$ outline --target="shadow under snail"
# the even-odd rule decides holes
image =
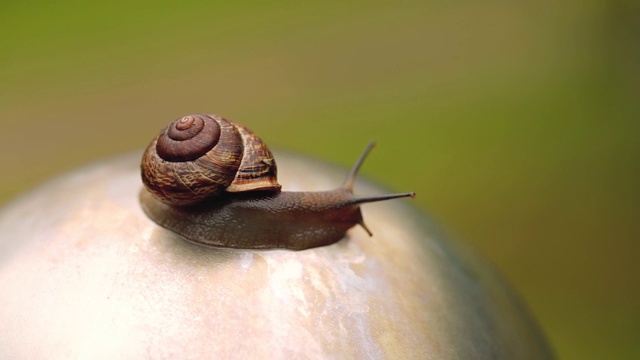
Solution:
[[[352,190],[358,170],[374,145],[370,143],[351,170],[343,185],[331,191],[301,192],[282,191],[277,181],[277,168],[272,154],[259,137],[245,127],[216,115],[194,114],[177,119],[162,131],[145,150],[142,160],[141,173],[145,187],[140,194],[142,209],[152,221],[191,242],[207,246],[252,249],[282,248],[300,250],[333,244],[344,237],[347,230],[356,225],[361,225],[368,234],[373,235],[363,222],[360,204],[404,197],[415,197],[414,192],[367,197],[357,197]]]

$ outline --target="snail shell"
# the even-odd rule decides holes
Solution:
[[[142,179],[149,192],[162,202],[172,205],[189,205],[198,203],[224,191],[229,192],[265,191],[279,192],[281,187],[277,181],[277,168],[272,153],[257,135],[245,127],[216,115],[194,114],[177,119],[168,126],[153,140],[144,153],[142,161]]]

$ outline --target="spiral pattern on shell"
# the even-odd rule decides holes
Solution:
[[[141,167],[143,183],[154,196],[163,202],[172,205],[192,205],[210,198],[222,192],[268,191],[280,191],[281,186],[277,182],[277,168],[270,150],[257,135],[242,125],[230,121],[216,115],[195,114],[182,117],[174,121],[160,133],[145,150]]]

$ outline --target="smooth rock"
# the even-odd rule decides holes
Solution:
[[[139,170],[139,152],[106,160],[59,177],[18,198],[0,211],[0,359],[205,359],[209,358],[352,359],[404,358],[409,359],[552,359],[548,344],[524,307],[497,275],[473,253],[448,240],[406,199],[364,205],[363,215],[374,236],[370,237],[359,227],[352,228],[344,239],[334,245],[302,251],[277,250],[260,251],[205,248],[185,241],[151,222],[142,212],[137,200],[141,185]],[[286,191],[327,190],[340,185],[347,171],[321,162],[276,151],[281,183]],[[388,191],[359,180],[354,190],[360,194],[380,194]]]

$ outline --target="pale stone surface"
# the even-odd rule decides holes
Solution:
[[[468,251],[455,248],[406,199],[366,205],[363,209],[364,219],[375,235],[371,238],[359,227],[349,230],[347,238],[334,245],[297,252],[288,250],[256,251],[213,249],[190,244],[148,220],[138,206],[140,153],[108,160],[56,178],[9,204],[0,213],[0,359],[102,359],[309,358],[538,359],[551,357],[550,349],[525,310],[489,268]],[[285,190],[326,190],[341,184],[346,172],[321,162],[276,152],[281,180]],[[355,191],[360,194],[379,194],[385,191],[359,180]]]

